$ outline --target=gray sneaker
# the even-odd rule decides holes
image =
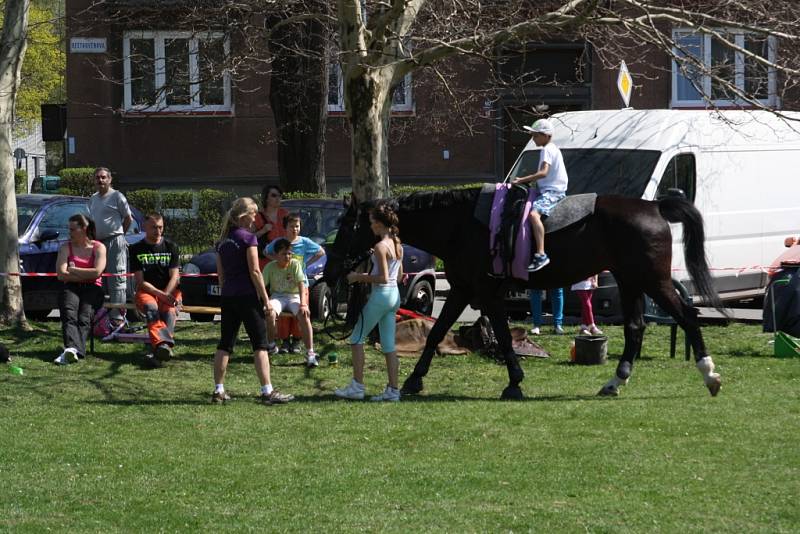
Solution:
[[[565,332],[561,325],[555,325],[554,328],[553,333],[556,335],[563,335],[566,333]]]
[[[281,393],[277,390],[273,389],[271,393],[267,394],[262,393],[259,397],[259,399],[262,403],[266,405],[285,404],[295,399],[294,395]]]
[[[345,387],[334,390],[334,395],[340,398],[355,400],[363,400],[365,395],[365,386],[359,383],[353,378],[350,383]]]
[[[376,402],[399,402],[401,395],[399,389],[393,388],[387,385],[385,389],[381,394],[371,397],[371,401]]]

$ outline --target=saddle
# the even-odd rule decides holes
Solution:
[[[473,213],[477,220],[489,228],[490,234],[489,250],[492,261],[492,273],[499,277],[513,277],[528,281],[527,265],[530,261],[533,244],[532,234],[527,220],[531,205],[536,196],[523,187],[506,184],[487,184],[482,187]],[[568,196],[554,207],[549,217],[542,217],[546,233],[552,233],[567,227],[593,214],[597,195],[592,193]]]

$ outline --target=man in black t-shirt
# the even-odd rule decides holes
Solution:
[[[160,367],[162,362],[171,358],[174,344],[174,330],[177,312],[177,307],[181,305],[182,297],[179,287],[179,250],[176,244],[163,238],[164,226],[163,217],[157,213],[149,213],[144,222],[145,239],[130,247],[130,261],[136,284],[136,294],[135,299],[137,310],[145,316],[153,353],[147,355],[147,364],[154,367]]]

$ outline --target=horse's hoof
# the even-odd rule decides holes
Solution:
[[[717,396],[721,388],[721,379],[718,375],[708,383],[706,385],[712,397]]]
[[[612,386],[606,385],[598,392],[597,396],[603,396],[614,397],[619,396],[619,388]]]
[[[502,391],[501,399],[506,400],[523,400],[524,396],[520,387],[516,386],[508,386]]]
[[[401,395],[414,395],[420,393],[423,389],[423,382],[421,378],[417,378],[412,375],[407,378],[403,385],[401,389]]]

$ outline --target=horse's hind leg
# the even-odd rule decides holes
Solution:
[[[512,339],[508,324],[504,300],[500,298],[493,298],[484,304],[482,312],[488,315],[498,343],[499,349],[504,356],[509,378],[509,385],[503,390],[501,398],[507,400],[520,400],[524,398],[522,391],[519,385],[524,378],[524,372],[519,363],[519,359],[512,347]]]
[[[695,354],[696,367],[703,377],[704,382],[711,395],[715,396],[719,393],[721,386],[721,376],[715,372],[715,366],[713,360],[707,353],[699,323],[697,310],[684,302],[675,290],[671,281],[661,283],[651,296],[656,303],[666,312],[670,314],[684,331]]]
[[[643,318],[644,302],[644,296],[640,289],[636,289],[620,284],[619,290],[623,314],[625,343],[623,353],[618,364],[615,375],[601,389],[597,394],[603,396],[619,396],[619,386],[627,384],[631,375],[634,361],[640,354],[645,327]]]
[[[438,345],[443,339],[465,308],[469,301],[469,295],[453,286],[444,304],[442,311],[437,319],[428,336],[421,356],[412,373],[405,381],[401,389],[401,393],[406,395],[419,393],[423,388],[423,379],[427,374],[434,354]]]

